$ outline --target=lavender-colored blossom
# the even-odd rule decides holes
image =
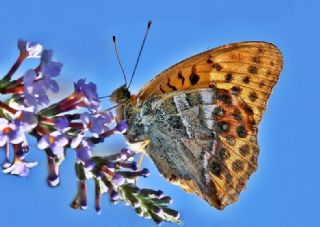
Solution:
[[[57,82],[50,77],[46,76],[43,75],[37,82],[34,83],[36,84],[43,89],[48,90],[46,91],[50,90],[55,93],[59,92],[59,86]]]
[[[148,169],[144,168],[140,171],[138,172],[134,172],[138,175],[136,176],[141,176],[146,177],[150,176],[150,171]]]
[[[41,54],[43,48],[41,44],[33,42],[26,41],[21,39],[19,39],[18,42],[18,47],[20,51],[21,52],[25,53],[25,51],[28,55],[28,58],[40,58]]]
[[[24,101],[27,106],[33,106],[36,111],[38,105],[49,105],[49,99],[46,93],[46,91],[50,90],[55,93],[59,91],[58,83],[51,78],[58,76],[62,68],[62,64],[58,62],[51,61],[52,55],[52,51],[48,50],[44,50],[41,56],[41,72],[39,75],[33,70],[28,70],[25,74],[23,78],[24,88]]]
[[[49,50],[45,49],[42,54],[41,59],[41,78],[39,82],[44,89],[49,90],[56,93],[59,91],[59,87],[57,82],[51,78],[56,77],[60,74],[61,69],[63,65],[59,62],[52,61],[52,50]]]
[[[68,140],[66,136],[60,132],[59,131],[55,131],[47,135],[42,136],[38,142],[38,147],[39,149],[43,149],[50,148],[55,156],[64,156],[64,147],[68,144]]]
[[[115,201],[119,200],[120,196],[118,192],[114,190],[113,189],[110,193],[110,197],[111,201],[115,202]]]
[[[104,124],[107,126],[112,123],[115,119],[115,118],[112,112],[108,111],[104,111],[106,112],[101,112],[99,113],[105,120]]]
[[[95,164],[92,160],[91,158],[92,156],[92,150],[93,144],[89,141],[85,139],[84,139],[83,135],[80,135],[72,139],[71,146],[71,147],[75,149],[76,151],[76,157],[78,162],[80,161],[84,163],[86,170],[90,170],[94,168]]]
[[[29,174],[30,168],[32,168],[36,166],[37,164],[37,162],[26,162],[22,160],[18,159],[20,160],[15,161],[12,165],[7,168],[3,169],[4,174],[5,173],[9,173],[15,175],[23,176],[27,176]]]
[[[28,93],[32,93],[33,91],[34,83],[37,77],[36,72],[34,70],[30,69],[31,70],[27,70],[23,77],[24,91],[24,92]]]
[[[120,174],[116,173],[112,178],[112,183],[115,185],[119,186],[125,183],[125,178]]]
[[[44,49],[42,52],[40,62],[41,60],[41,64],[45,64],[50,62],[52,59],[53,54],[53,50],[48,49]]]
[[[59,75],[62,67],[63,65],[59,62],[52,61],[53,52],[52,50],[44,49],[41,56],[41,71],[45,76],[50,77],[55,77]]]
[[[18,111],[15,115],[14,120],[13,120],[15,124],[19,127],[24,131],[30,131],[37,126],[37,118],[35,114],[31,112],[27,111]]]
[[[47,62],[49,63],[43,65],[42,68],[42,73],[48,76],[49,77],[55,77],[59,75],[62,67],[63,65],[59,62],[49,61],[51,62]]]
[[[24,103],[28,106],[33,106],[35,112],[38,108],[37,109],[38,105],[48,105],[50,101],[46,93],[45,87],[50,86],[52,86],[47,84],[46,85],[46,81],[36,80],[37,76],[34,70],[28,70],[25,74],[23,78],[24,86]]]
[[[82,134],[78,134],[76,137],[72,138],[70,146],[72,147],[70,148],[77,148],[81,143],[84,137],[84,135]]]
[[[64,131],[68,130],[69,126],[69,122],[67,118],[63,116],[61,117],[59,117],[54,120],[54,123],[55,129],[61,132],[66,132]]]
[[[126,120],[127,119],[122,119],[124,120],[120,120],[119,122],[117,122],[116,128],[115,126],[115,131],[119,133],[125,133],[127,129]]]
[[[37,111],[39,105],[42,106],[48,105],[51,102],[46,94],[42,94],[36,95],[30,94],[26,93],[28,94],[24,94],[24,102],[28,107],[32,106],[33,108],[34,106],[33,111]]]
[[[85,129],[87,129],[91,132],[94,137],[98,138],[100,134],[101,134],[107,130],[109,130],[108,129],[106,125],[110,124],[111,121],[109,116],[105,117],[105,115],[97,114],[90,114],[86,112],[82,114],[81,115],[81,119]]]
[[[80,161],[84,162],[85,166],[84,166],[86,170],[92,170],[94,168],[95,164],[91,158],[91,149],[88,147],[82,146],[78,146],[80,147],[76,149],[76,152],[77,160],[82,160]],[[87,177],[89,178],[90,176],[88,175]]]
[[[4,118],[0,118],[0,147],[4,146],[7,142],[9,142],[13,144],[18,144],[24,141],[25,137],[25,136],[20,127],[13,122],[9,122],[8,120]]]
[[[89,110],[95,113],[100,111],[101,107],[101,105],[98,94],[97,93],[96,85],[95,84],[91,82],[87,84],[85,83],[85,79],[81,79],[76,83],[74,83],[75,92],[78,93],[82,93],[85,99],[84,100]]]
[[[120,154],[127,155],[125,156],[130,156],[134,155],[134,153],[131,149],[127,147],[128,148],[123,148],[120,150]]]
[[[163,191],[159,190],[158,190],[155,195],[156,195],[156,197],[160,199],[160,198],[164,197],[164,195]]]
[[[81,145],[76,149],[76,153],[77,159],[82,161],[86,163],[88,161],[91,159],[91,151],[90,147]]]

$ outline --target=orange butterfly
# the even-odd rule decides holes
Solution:
[[[262,42],[240,42],[209,50],[187,59],[175,65],[161,73],[152,80],[135,95],[131,95],[126,85],[122,86],[113,92],[112,99],[120,104],[117,109],[118,119],[127,119],[128,128],[125,135],[130,144],[138,144],[143,145],[145,151],[151,158],[162,175],[172,183],[178,185],[188,192],[195,193],[216,208],[221,209],[237,200],[239,194],[244,188],[248,179],[257,168],[257,161],[259,150],[257,139],[258,125],[266,108],[266,103],[279,77],[283,62],[279,49],[270,43]]]

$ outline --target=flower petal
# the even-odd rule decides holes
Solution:
[[[39,149],[45,149],[49,147],[48,136],[49,135],[44,135],[46,136],[41,137],[39,141],[38,140],[38,145],[37,145]]]

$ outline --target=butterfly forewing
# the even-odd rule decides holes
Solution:
[[[196,193],[214,207],[221,209],[237,200],[239,194],[243,189],[249,177],[257,169],[257,159],[259,151],[257,140],[257,126],[260,121],[273,87],[277,81],[282,67],[282,59],[280,51],[272,44],[261,42],[244,42],[228,45],[207,51],[183,61],[161,73],[145,86],[125,107],[124,113],[128,121],[128,128],[127,137],[130,143],[142,142],[146,140],[151,141],[145,148],[162,175],[172,182],[179,185],[186,191]]]
[[[277,81],[282,67],[282,57],[278,48],[271,44],[263,42],[242,42],[228,45],[213,49],[187,59],[177,64],[160,74],[151,81],[138,93],[137,97],[142,101],[151,96],[157,94],[163,94],[178,90],[186,90],[194,88],[200,88],[209,87],[213,84],[219,88],[223,88],[241,96],[244,101],[250,106],[254,113],[254,117],[257,125],[260,121],[263,113],[266,107],[266,102],[271,93],[273,87]]]

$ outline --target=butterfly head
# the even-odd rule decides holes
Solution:
[[[130,99],[131,95],[130,91],[129,91],[127,86],[125,85],[123,85],[121,86],[114,91],[111,96],[111,101],[112,101],[116,103],[121,103],[125,102]]]

